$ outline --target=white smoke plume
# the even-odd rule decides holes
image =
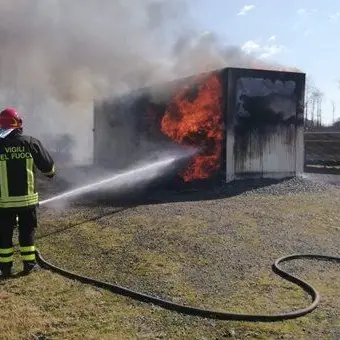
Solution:
[[[138,87],[225,66],[244,66],[274,68],[279,66],[260,64],[234,47],[225,48],[213,33],[200,34],[196,28],[194,19],[190,17],[188,9],[196,4],[194,0],[23,0],[0,0],[0,106],[15,106],[21,111],[25,119],[27,132],[47,140],[61,133],[70,133],[77,140],[76,159],[90,158],[91,146],[93,98],[113,96]]]

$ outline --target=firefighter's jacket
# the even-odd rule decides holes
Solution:
[[[24,135],[17,131],[15,131],[5,138],[0,138],[0,208],[20,208],[38,205],[39,200],[38,193],[36,189],[36,167],[45,175],[49,177],[53,177],[55,173],[55,167],[54,162],[51,156],[39,140],[33,137]]]

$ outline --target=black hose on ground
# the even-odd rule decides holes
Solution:
[[[308,307],[298,310],[290,312],[270,315],[263,315],[241,314],[209,310],[188,306],[182,305],[141,293],[129,289],[121,286],[108,283],[84,276],[79,275],[58,267],[50,263],[43,258],[39,251],[36,251],[37,259],[40,265],[44,268],[49,269],[71,279],[79,281],[83,283],[90,284],[99,288],[105,289],[115,293],[133,298],[133,299],[148,303],[152,303],[166,309],[175,311],[181,313],[214,319],[225,320],[251,321],[254,322],[271,322],[297,318],[305,315],[311,312],[318,306],[320,299],[320,294],[314,287],[305,281],[285,271],[280,267],[280,263],[286,262],[297,259],[316,259],[320,260],[340,262],[340,257],[312,254],[297,254],[285,256],[280,258],[275,261],[272,268],[275,273],[281,277],[299,286],[312,297],[312,302]]]

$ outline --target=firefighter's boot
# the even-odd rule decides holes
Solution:
[[[4,279],[12,277],[13,275],[12,265],[2,265],[0,268],[0,279]]]
[[[23,275],[27,275],[33,272],[39,271],[42,268],[34,261],[24,261],[23,265],[23,269],[22,273]]]

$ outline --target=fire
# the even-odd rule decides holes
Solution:
[[[179,175],[187,182],[198,179],[208,178],[220,168],[223,135],[223,120],[221,104],[222,94],[222,89],[220,80],[217,74],[213,73],[208,76],[202,76],[196,79],[194,84],[185,86],[184,89],[174,96],[172,101],[167,108],[161,122],[161,131],[179,144],[197,147],[201,150],[198,155],[194,158],[192,163],[184,172]]]

